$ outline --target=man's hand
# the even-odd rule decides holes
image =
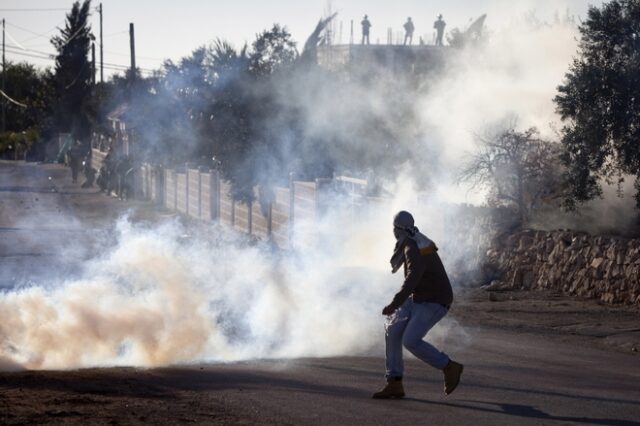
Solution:
[[[382,314],[387,316],[392,314],[392,313],[396,310],[389,305],[385,307],[384,307],[382,311]]]

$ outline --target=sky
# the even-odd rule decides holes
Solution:
[[[360,36],[359,22],[366,13],[372,23],[371,42],[385,42],[388,27],[399,33],[407,17],[411,16],[416,26],[416,36],[422,36],[429,43],[433,38],[432,24],[438,14],[443,13],[448,30],[456,27],[463,28],[472,20],[484,13],[488,15],[486,23],[489,28],[498,28],[506,22],[534,10],[540,19],[552,20],[556,12],[563,14],[567,11],[578,18],[584,18],[590,4],[599,6],[604,2],[591,0],[456,0],[429,2],[414,0],[398,0],[394,2],[366,0],[290,0],[268,1],[260,0],[210,1],[185,0],[177,1],[155,0],[103,0],[103,27],[104,61],[110,69],[105,69],[105,77],[113,73],[115,68],[129,66],[129,23],[135,23],[136,65],[144,70],[158,69],[165,59],[177,60],[190,54],[193,50],[218,38],[226,39],[238,47],[253,41],[257,33],[277,23],[287,26],[300,49],[318,20],[330,10],[338,13],[335,23],[335,42],[348,43],[350,38],[350,21],[354,21],[354,37],[357,41]],[[55,51],[49,41],[64,24],[65,16],[73,2],[61,0],[0,0],[0,18],[6,18],[7,59],[11,61],[28,61],[41,67],[53,65],[53,60],[36,58]],[[99,16],[96,10],[100,2],[93,0],[92,7],[91,26],[97,38],[99,32]]]

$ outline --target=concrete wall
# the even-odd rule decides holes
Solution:
[[[198,169],[187,169],[188,192],[187,190],[188,211],[187,212],[188,216],[198,219],[202,218],[201,217],[201,192],[200,173]]]
[[[274,190],[274,200],[271,209],[271,234],[274,242],[281,248],[289,248],[291,223],[293,219],[290,214],[291,212],[291,197],[289,189],[276,187]]]
[[[207,171],[199,174],[200,188],[200,219],[205,220],[217,220],[219,213],[219,202],[218,173],[215,171]]]
[[[292,182],[290,188],[276,187],[271,189],[255,188],[255,201],[248,203],[234,201],[231,195],[231,184],[221,180],[218,171],[188,168],[184,171],[166,169],[159,173],[161,169],[145,164],[140,169],[140,192],[145,199],[154,200],[162,200],[160,204],[169,209],[199,220],[214,220],[239,232],[250,235],[258,239],[271,241],[281,248],[289,248],[295,221],[299,224],[299,232],[305,232],[316,227],[310,226],[318,218],[318,190],[321,185],[317,182]]]
[[[233,228],[240,232],[251,234],[251,212],[252,208],[251,204],[246,204],[242,202],[234,202],[234,217]]]
[[[148,164],[143,164],[140,168],[137,174],[139,178],[137,185],[137,194],[140,198],[151,201],[155,203],[162,204],[164,197],[164,186],[163,181],[164,171],[159,167]]]
[[[271,232],[271,221],[273,198],[273,193],[266,195],[255,189],[256,201],[252,204],[251,215],[251,234],[260,239],[269,239]]]
[[[98,173],[103,164],[105,158],[107,154],[106,152],[103,152],[97,149],[92,148],[91,162],[92,166]]]
[[[188,214],[188,184],[186,172],[176,172],[176,210],[181,213]]]
[[[171,210],[176,210],[177,208],[176,199],[177,201],[176,193],[177,189],[176,182],[176,171],[169,169],[165,169],[164,172],[164,207]]]
[[[233,227],[234,223],[234,203],[231,197],[230,193],[231,189],[231,185],[227,182],[220,181],[220,186],[219,196],[220,204],[219,202],[220,214],[220,223],[229,227]]]

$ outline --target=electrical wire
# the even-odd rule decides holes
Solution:
[[[20,53],[18,49],[22,50],[31,54],[43,55],[43,58],[49,58],[54,59],[58,54],[53,53],[36,50],[30,49],[23,49],[18,46],[6,45],[6,49],[11,49],[11,53]],[[103,62],[104,65],[108,65],[110,66],[126,68],[126,69],[130,68],[128,65],[111,63],[107,62]],[[138,68],[142,71],[153,72],[153,70],[146,68]]]
[[[154,57],[140,56],[136,55],[136,59],[156,60],[157,61],[163,61],[166,59]],[[130,56],[130,54],[120,53],[104,50],[104,52],[113,55],[126,57]]]
[[[12,53],[20,53],[16,51],[20,50],[31,54],[35,54],[44,55],[50,58],[55,59],[56,54],[48,52],[45,52],[37,50],[24,48],[20,46],[6,45],[6,49],[10,49],[14,52]]]
[[[63,19],[61,22],[57,24],[54,28],[50,30],[46,33],[38,33],[21,26],[12,23],[7,21],[5,21],[7,25],[23,31],[39,37],[43,36],[49,32],[53,31],[59,24],[65,21]]]
[[[25,47],[20,43],[5,29],[5,32],[13,43],[15,43],[15,46],[8,45],[8,47],[16,47],[30,53],[37,53],[54,57],[57,55],[46,52],[39,51]],[[31,40],[40,37],[44,37],[44,34],[49,33],[57,28],[57,26],[50,30],[46,33],[38,34],[35,32],[20,26],[7,22],[7,24],[23,31],[28,32],[37,36],[27,40]],[[74,33],[65,43],[57,48],[63,47],[72,41],[87,26],[83,26]],[[150,60],[163,61],[163,59],[143,56],[136,56],[137,59]],[[118,53],[110,51],[104,51],[107,53],[118,56],[129,56],[129,54]],[[128,33],[128,30],[110,34],[111,35],[115,35]],[[153,70],[148,69],[138,68],[142,71],[153,73]],[[121,66],[117,64],[111,64],[109,65]],[[122,67],[130,68],[128,66],[122,65]],[[66,21],[64,20],[60,22]]]
[[[40,59],[55,60],[55,55],[48,55],[44,56],[40,54],[35,54],[27,53],[23,51],[14,50],[7,47],[7,53],[12,54],[30,57],[36,58]]]
[[[11,41],[16,44],[18,48],[25,50],[29,50],[24,47],[12,36],[10,32],[6,31],[6,28],[4,32],[7,35],[10,40]]]
[[[6,24],[13,27],[31,34],[35,37],[31,37],[22,41],[21,43],[25,43],[38,38],[46,38],[47,34],[49,34],[55,30],[58,29],[59,25],[60,25],[65,22],[66,19],[64,19],[59,22],[53,27],[49,30],[43,33],[38,33],[34,31],[28,29],[14,24],[10,22],[6,22]]]
[[[23,9],[17,8],[1,8],[0,12],[39,12],[60,11],[67,11],[70,9],[66,8],[21,8]]]
[[[5,47],[8,49],[7,53],[40,59],[49,60],[56,60],[56,55],[52,54],[40,53],[35,52],[33,53],[26,53],[22,51],[16,50],[9,46]],[[119,64],[103,63],[103,67],[106,69],[121,71],[126,71],[130,69],[130,66]],[[155,72],[155,70],[148,69],[144,68],[137,68],[140,72],[145,73],[151,74]]]
[[[80,32],[86,29],[86,25],[84,25],[81,27],[62,44],[59,46],[57,46],[58,49],[63,47],[70,43],[76,37],[80,34]]]
[[[13,99],[0,89],[0,94],[12,103],[23,108],[27,108],[28,106],[17,101]]]

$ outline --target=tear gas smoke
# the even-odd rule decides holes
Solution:
[[[135,227],[125,220],[118,223],[118,243],[105,254],[86,265],[85,277],[49,285],[38,285],[6,292],[0,297],[0,335],[2,339],[0,357],[5,367],[19,365],[28,368],[68,368],[101,365],[157,366],[180,362],[207,361],[227,361],[256,358],[326,356],[365,352],[382,340],[380,309],[398,285],[387,270],[371,268],[387,266],[387,259],[375,258],[389,250],[372,249],[380,244],[379,237],[357,240],[344,233],[337,238],[361,243],[339,251],[337,243],[330,252],[323,248],[324,242],[305,241],[296,254],[274,254],[260,246],[248,246],[218,227],[212,227],[202,238],[180,238],[187,230],[174,221],[155,229]]]
[[[80,278],[55,281],[8,290],[0,295],[0,369],[56,369],[118,365],[151,366],[200,361],[229,361],[262,358],[281,358],[371,353],[375,346],[380,354],[383,337],[381,309],[398,288],[400,277],[389,274],[388,257],[394,242],[389,225],[396,207],[387,205],[365,214],[356,222],[342,220],[350,212],[336,210],[324,220],[296,227],[295,252],[274,252],[262,245],[250,245],[240,237],[216,225],[186,228],[176,221],[168,221],[154,228],[131,224],[125,217],[118,222],[116,241],[100,255],[85,264]],[[454,320],[447,320],[433,330],[429,337],[441,342]],[[460,328],[454,344],[465,346],[469,341],[467,334]]]
[[[560,84],[577,49],[577,28],[571,22],[558,22],[554,24],[540,25],[530,18],[526,20],[513,20],[504,27],[491,32],[486,42],[462,50],[452,57],[448,67],[436,81],[429,85],[428,95],[423,98],[419,108],[424,126],[428,128],[429,142],[440,147],[442,161],[441,192],[449,201],[478,203],[484,201],[485,194],[481,192],[468,192],[468,188],[456,188],[452,183],[460,166],[460,160],[466,153],[476,151],[475,135],[482,134],[489,128],[516,117],[521,130],[534,126],[538,127],[543,138],[557,140],[554,129],[560,127],[553,100],[556,94],[556,87]]]
[[[421,157],[428,179],[406,164],[391,164],[385,185],[393,197],[388,203],[347,223],[340,218],[344,211],[334,211],[315,224],[298,224],[294,239],[295,251],[277,254],[259,245],[248,245],[218,226],[203,225],[194,237],[185,240],[179,236],[193,231],[171,221],[154,228],[133,225],[124,219],[119,221],[117,243],[87,263],[79,280],[62,278],[0,293],[0,368],[70,368],[101,365],[155,366],[181,362],[224,361],[272,357],[327,356],[365,353],[375,347],[382,351],[383,331],[380,311],[400,286],[401,277],[389,274],[388,261],[393,245],[390,220],[399,208],[412,211],[421,230],[434,239],[448,268],[466,259],[469,250],[451,236],[445,223],[452,210],[446,202],[477,198],[454,186],[452,177],[462,154],[472,148],[472,133],[481,133],[483,126],[517,113],[523,126],[538,125],[543,132],[555,118],[552,99],[575,50],[575,27],[555,24],[534,29],[510,28],[495,33],[487,45],[458,53],[441,76],[431,77],[423,92],[407,94],[407,99],[417,99],[406,122],[384,124],[397,133],[396,139],[408,139],[408,156]],[[383,117],[386,89],[355,84],[346,96],[314,97],[314,104],[305,104],[304,95],[314,81],[301,81],[300,98],[291,99],[306,117],[306,135],[338,135],[351,146],[328,145],[334,156],[356,158],[367,153],[373,141],[366,137],[371,117]],[[446,336],[453,320],[446,320],[429,335],[437,339]],[[459,330],[458,345],[470,342],[464,330]],[[428,197],[416,195],[428,188]]]

